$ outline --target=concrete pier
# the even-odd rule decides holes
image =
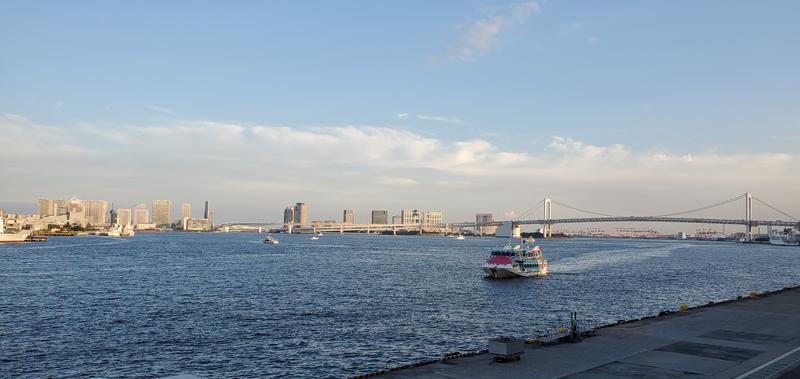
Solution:
[[[789,378],[800,372],[800,288],[779,291],[756,297],[704,306],[662,316],[622,323],[598,329],[596,335],[577,343],[564,343],[548,346],[533,344],[527,346],[521,360],[503,363],[494,362],[491,356],[486,353],[388,372],[384,375],[393,378],[627,378],[655,377],[660,378],[705,377],[720,378]]]

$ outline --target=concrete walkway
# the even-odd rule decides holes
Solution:
[[[495,363],[490,355],[483,354],[392,372],[385,375],[391,378],[507,378],[514,377],[537,378],[668,378],[697,377],[729,378],[746,377],[750,378],[789,377],[800,362],[800,289],[795,288],[776,292],[756,298],[701,307],[684,312],[611,326],[599,329],[597,335],[574,344],[567,343],[546,347],[529,344],[521,360],[505,363]]]

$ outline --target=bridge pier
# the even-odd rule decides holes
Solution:
[[[752,223],[752,194],[748,192],[745,197],[746,202],[745,207],[746,207],[745,211],[746,215],[746,238],[749,243],[753,240]]]
[[[543,229],[543,238],[552,238],[552,223],[548,222],[552,219],[552,202],[550,198],[545,198],[543,206],[544,210],[544,217],[545,223]]]

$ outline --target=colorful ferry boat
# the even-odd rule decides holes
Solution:
[[[489,258],[483,266],[483,270],[491,277],[497,279],[523,277],[543,276],[547,274],[548,266],[547,260],[543,257],[540,246],[532,246],[528,245],[523,243],[512,247],[512,243],[507,243],[503,249],[493,250]]]

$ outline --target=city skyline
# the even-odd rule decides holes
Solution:
[[[369,220],[371,209],[436,209],[457,222],[473,219],[476,212],[493,212],[498,219],[513,218],[546,196],[600,212],[648,215],[688,209],[749,191],[796,216],[800,211],[796,195],[800,190],[798,101],[800,26],[791,18],[798,10],[797,2],[777,1],[756,8],[745,2],[637,4],[585,4],[530,2],[364,4],[347,11],[334,4],[318,3],[319,13],[308,17],[304,3],[213,5],[188,9],[175,5],[119,4],[3,3],[0,14],[9,15],[0,26],[0,40],[7,49],[0,74],[0,176],[12,179],[0,187],[0,208],[34,212],[36,196],[100,198],[128,206],[146,199],[175,199],[199,204],[211,197],[220,221],[277,221],[280,210],[299,198],[314,206],[313,219],[340,219],[342,209],[354,209],[356,220]],[[738,217],[742,211],[733,207],[719,216]],[[175,19],[187,33],[173,33]],[[220,28],[207,29],[209,20],[219,20]],[[554,209],[556,215],[572,215],[569,209]],[[336,15],[337,27],[325,15]],[[120,46],[115,37],[131,42]],[[679,20],[680,29],[667,20]]]

